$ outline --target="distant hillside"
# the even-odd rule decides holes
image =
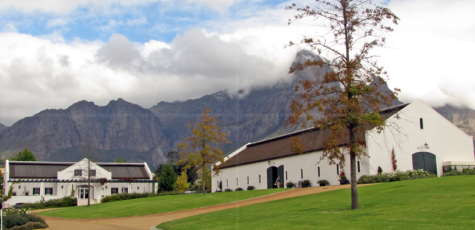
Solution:
[[[0,124],[0,133],[8,127],[6,126],[1,123]]]
[[[50,110],[45,110],[33,116],[22,119],[0,133],[0,154],[7,156],[14,154],[26,147],[34,152],[38,159],[42,160],[63,161],[75,161],[84,157],[82,149],[87,143],[91,143],[97,151],[98,161],[112,161],[115,157],[119,156],[133,162],[142,162],[146,161],[154,165],[164,160],[164,154],[170,150],[167,139],[163,133],[160,121],[151,111],[134,104],[119,99],[111,102],[105,106],[97,106],[93,102],[81,101],[71,105],[68,109]]]

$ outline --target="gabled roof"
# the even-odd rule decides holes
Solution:
[[[313,152],[323,150],[323,140],[330,134],[331,130],[321,130],[313,128],[309,128],[272,138],[248,144],[244,150],[231,157],[225,161],[225,165],[221,166],[222,169],[248,164],[286,157],[300,154],[291,151],[291,143],[290,139],[295,136],[299,137],[303,145],[303,153]],[[409,104],[404,104],[385,109],[380,111],[380,113],[386,120],[407,106]],[[341,140],[340,145],[341,146],[348,144],[349,140]]]
[[[57,172],[65,169],[71,166],[77,162],[54,162],[38,161],[34,162],[22,161],[9,161],[10,178],[20,178],[57,179]],[[121,179],[125,178],[140,179],[150,179],[146,169],[144,163],[95,163],[99,166],[112,173],[112,179]]]

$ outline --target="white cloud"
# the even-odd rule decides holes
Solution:
[[[68,21],[62,18],[54,18],[56,19],[52,19],[47,22],[46,26],[49,27],[53,27],[62,26],[68,24]]]
[[[146,18],[142,16],[142,17],[134,19],[129,19],[128,18],[127,23],[129,26],[140,25],[147,24],[148,22]]]
[[[117,21],[112,19],[110,20],[109,20],[108,24],[104,26],[102,26],[99,28],[103,31],[110,31],[115,27],[122,25],[124,23],[121,21]]]
[[[18,32],[17,28],[11,23],[9,23],[5,24],[1,29],[0,32],[4,33],[13,32]]]

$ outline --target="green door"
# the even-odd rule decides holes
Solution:
[[[414,153],[412,156],[413,164],[413,168],[414,170],[418,169],[422,169],[428,172],[435,174],[437,174],[437,170],[436,157],[434,154],[427,152],[417,152],[419,153]]]

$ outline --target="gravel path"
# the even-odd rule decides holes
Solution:
[[[306,188],[301,188],[289,190],[282,192],[261,197],[246,200],[230,203],[206,207],[188,210],[174,212],[131,217],[92,219],[67,219],[51,217],[43,217],[52,230],[60,230],[64,229],[73,230],[108,230],[137,229],[148,230],[161,223],[187,217],[210,212],[233,208],[259,203],[289,198],[306,195],[341,189],[350,188],[350,185],[337,185],[333,186],[316,187]]]

